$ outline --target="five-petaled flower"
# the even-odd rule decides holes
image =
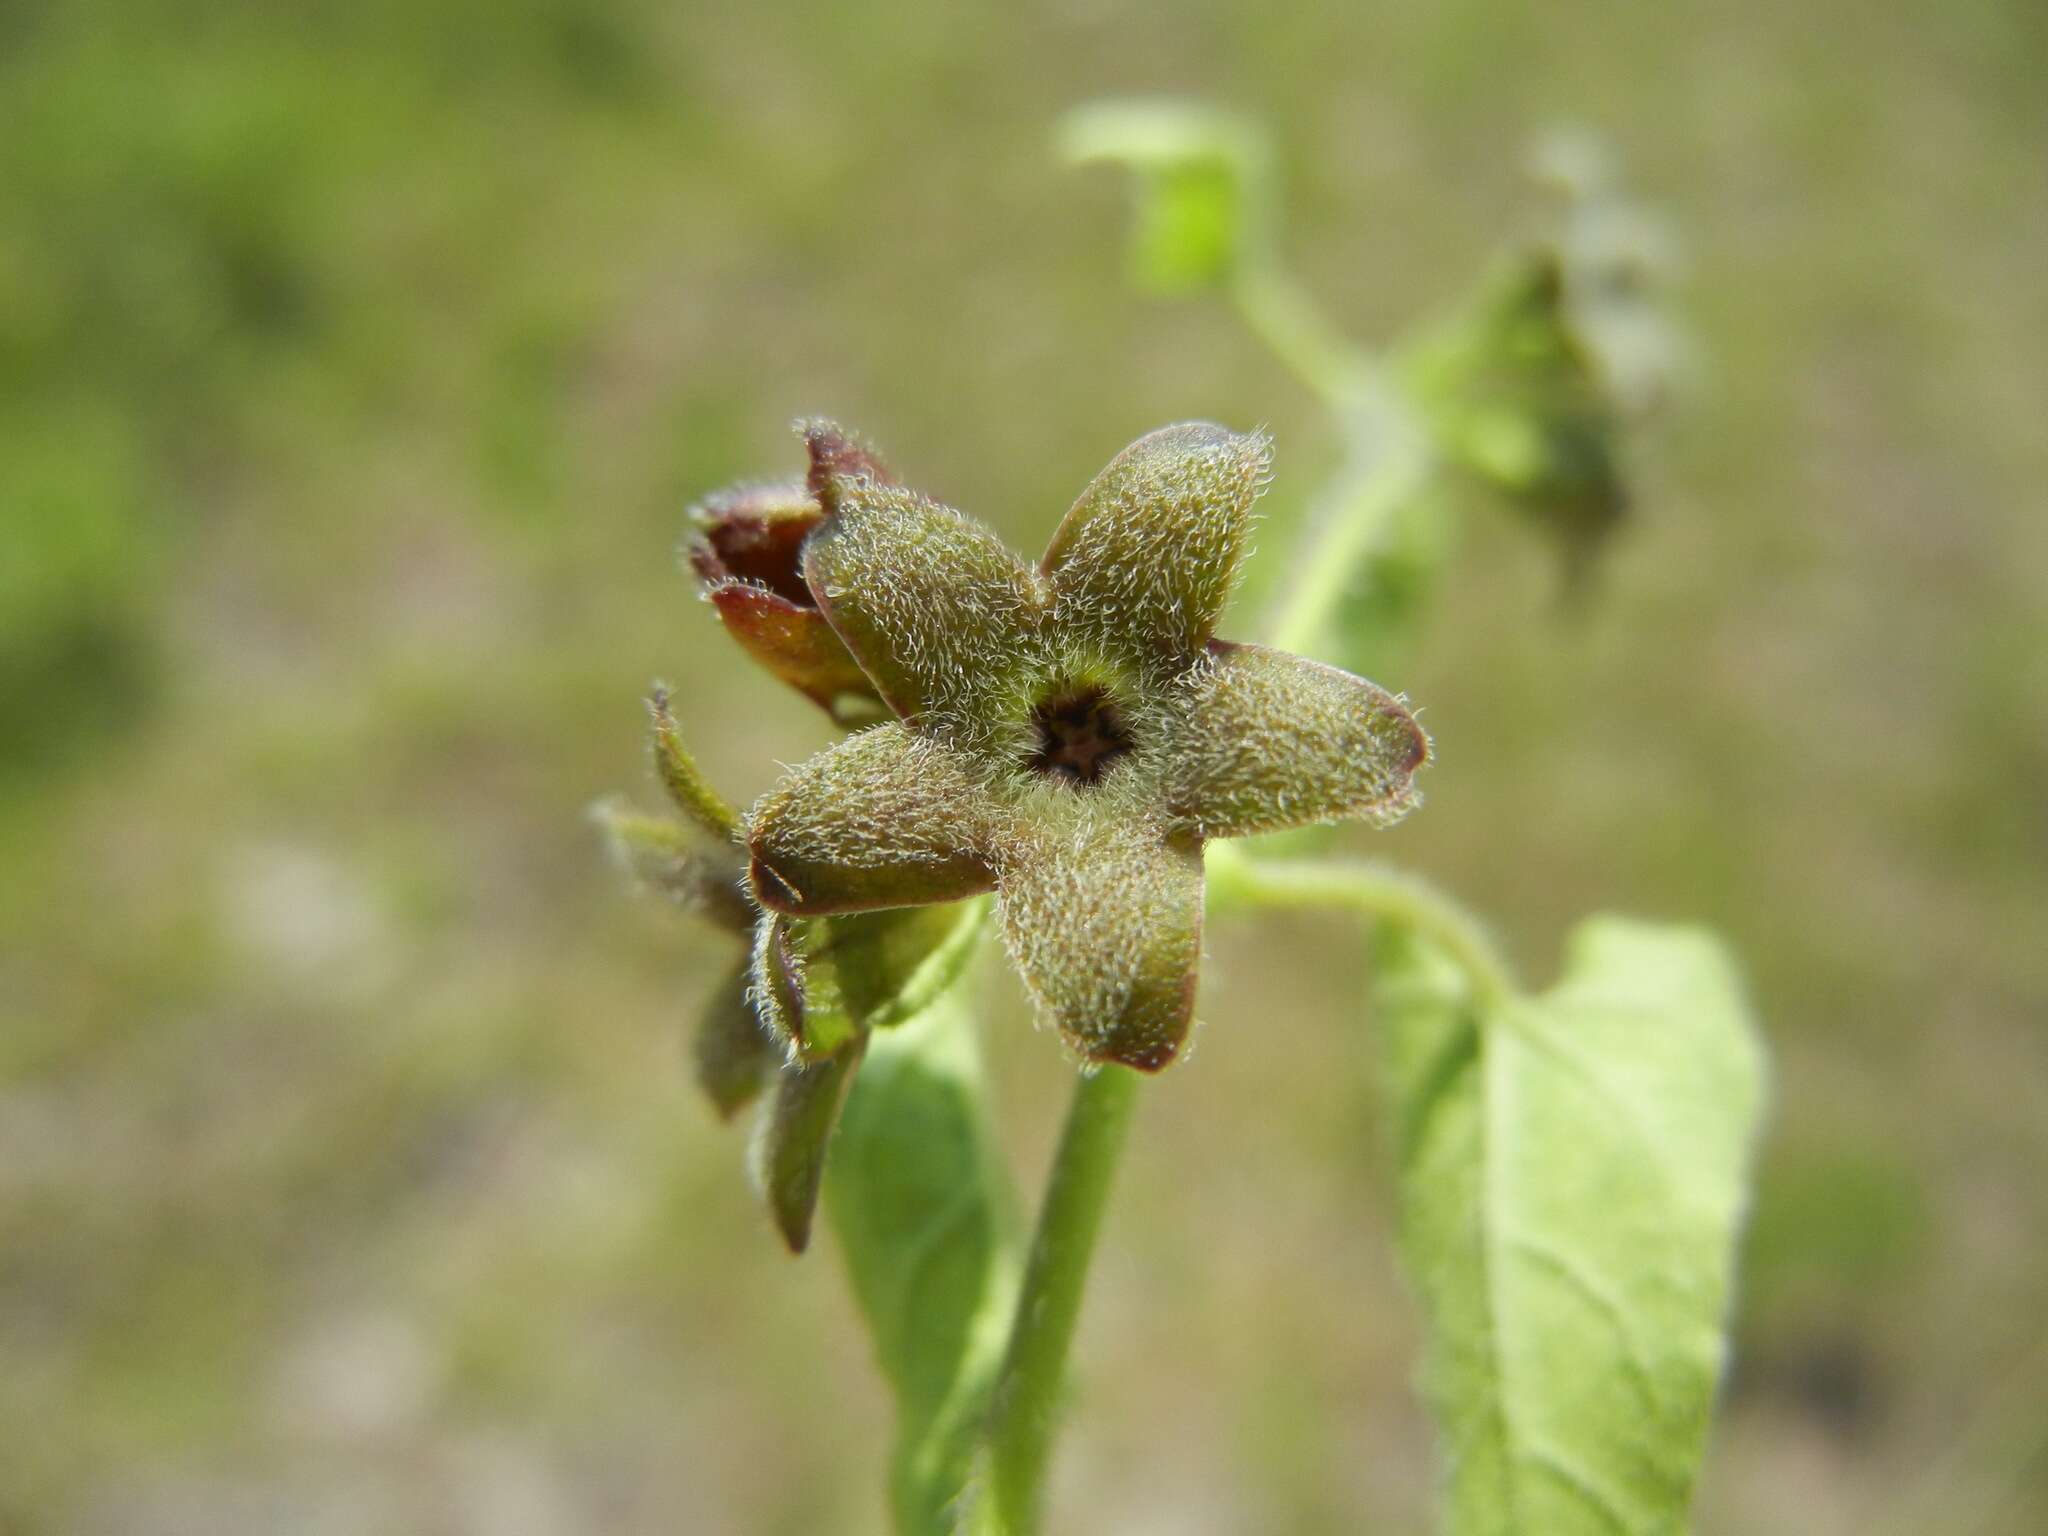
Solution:
[[[800,766],[753,808],[745,826],[754,895],[772,913],[813,916],[951,901],[994,890],[1008,949],[1039,1007],[1082,1058],[1155,1071],[1174,1059],[1189,1031],[1201,943],[1205,841],[1349,818],[1388,824],[1415,804],[1414,776],[1430,744],[1405,703],[1371,682],[1286,653],[1211,638],[1236,577],[1270,458],[1268,439],[1197,422],[1154,431],[1119,454],[1074,503],[1037,568],[1018,561],[987,528],[890,480],[873,456],[827,424],[808,425],[808,501],[792,492],[785,515],[801,526],[800,583],[773,594],[791,625],[822,619],[895,718],[857,733]]]

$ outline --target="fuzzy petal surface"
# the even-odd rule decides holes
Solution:
[[[1016,559],[992,531],[910,490],[862,477],[834,479],[836,510],[804,545],[804,576],[819,607],[892,710],[937,740],[964,747],[987,747],[1020,712],[1037,670],[1045,600],[1042,579]]]
[[[985,892],[994,884],[988,855],[998,832],[999,812],[968,757],[892,721],[854,735],[806,761],[756,804],[747,821],[751,884],[762,905],[781,912],[809,916],[949,901]]]
[[[1020,833],[999,875],[999,902],[1006,945],[1036,1002],[1074,1051],[1091,1062],[1115,1062],[1150,1073],[1173,1061],[1189,1032],[1201,945],[1204,889],[1201,845],[1190,837],[1173,837],[1151,819],[1103,816]]]
[[[1188,679],[1191,697],[1170,753],[1169,807],[1182,824],[1202,838],[1248,835],[1346,819],[1389,825],[1417,803],[1413,775],[1429,758],[1429,740],[1404,702],[1377,685],[1341,670],[1265,647],[1216,643],[1204,668]]]
[[[1099,473],[1067,514],[1044,557],[1043,570],[1054,587],[1056,626],[1064,640],[1078,641],[1111,661],[1153,677],[1172,676],[1198,659],[1233,588],[1250,532],[1252,508],[1269,471],[1270,441],[1262,434],[1239,434],[1207,422],[1165,427],[1136,440]]]

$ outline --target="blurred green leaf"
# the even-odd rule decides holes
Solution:
[[[1146,291],[1177,296],[1229,283],[1268,237],[1265,211],[1269,195],[1271,153],[1263,134],[1242,119],[1209,107],[1177,102],[1106,102],[1075,110],[1063,120],[1058,138],[1062,154],[1075,163],[1111,162],[1129,168],[1136,176],[1137,198],[1130,256],[1133,283]]]
[[[1560,984],[1539,998],[1517,998],[1482,1014],[1458,970],[1423,941],[1394,935],[1383,944],[1380,997],[1395,1092],[1403,1255],[1430,1325],[1424,1384],[1446,1443],[1448,1529],[1457,1536],[1644,1536],[1683,1530],[1719,1377],[1734,1247],[1765,1078],[1765,1060],[1736,974],[1720,943],[1705,934],[1597,917],[1575,931]]]
[[[971,1022],[959,1003],[948,998],[896,1029],[872,1036],[868,1060],[844,1112],[827,1206],[881,1365],[896,1399],[899,1423],[890,1486],[897,1527],[902,1534],[950,1531],[952,1508],[965,1485],[990,1387],[1005,1345],[1022,1265],[1014,1202],[989,1123],[980,1058]]]
[[[1550,247],[1536,247],[1503,266],[1467,308],[1402,349],[1398,361],[1401,377],[1432,426],[1444,457],[1527,513],[1558,538],[1575,572],[1621,525],[1629,502],[1620,462],[1622,414],[1609,393],[1569,295],[1563,258]]]

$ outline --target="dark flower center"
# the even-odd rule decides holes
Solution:
[[[1096,686],[1063,690],[1050,695],[1036,706],[1032,718],[1038,741],[1037,750],[1027,759],[1029,767],[1047,776],[1076,785],[1098,784],[1111,762],[1131,749],[1131,740],[1118,711],[1104,690]]]

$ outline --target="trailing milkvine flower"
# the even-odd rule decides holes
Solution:
[[[771,916],[757,948],[757,1000],[775,1020],[777,996],[801,987],[782,937],[788,920],[954,901],[994,890],[1008,951],[1043,1013],[1084,1060],[1158,1071],[1177,1055],[1189,1032],[1201,942],[1205,842],[1347,818],[1388,825],[1417,803],[1413,775],[1429,756],[1428,739],[1403,701],[1373,683],[1281,651],[1214,640],[1213,628],[1234,584],[1269,461],[1268,439],[1198,422],[1159,429],[1118,454],[1073,505],[1037,567],[1018,561],[985,526],[898,484],[834,425],[809,424],[807,500],[783,491],[783,520],[808,525],[774,545],[801,573],[756,567],[750,582],[800,615],[802,655],[825,655],[813,611],[894,716],[803,763],[751,810],[744,827],[752,893]],[[729,626],[760,655],[761,627],[732,618],[730,551],[710,593]],[[789,678],[796,644],[768,664]],[[705,542],[716,550],[721,528],[713,504]]]

